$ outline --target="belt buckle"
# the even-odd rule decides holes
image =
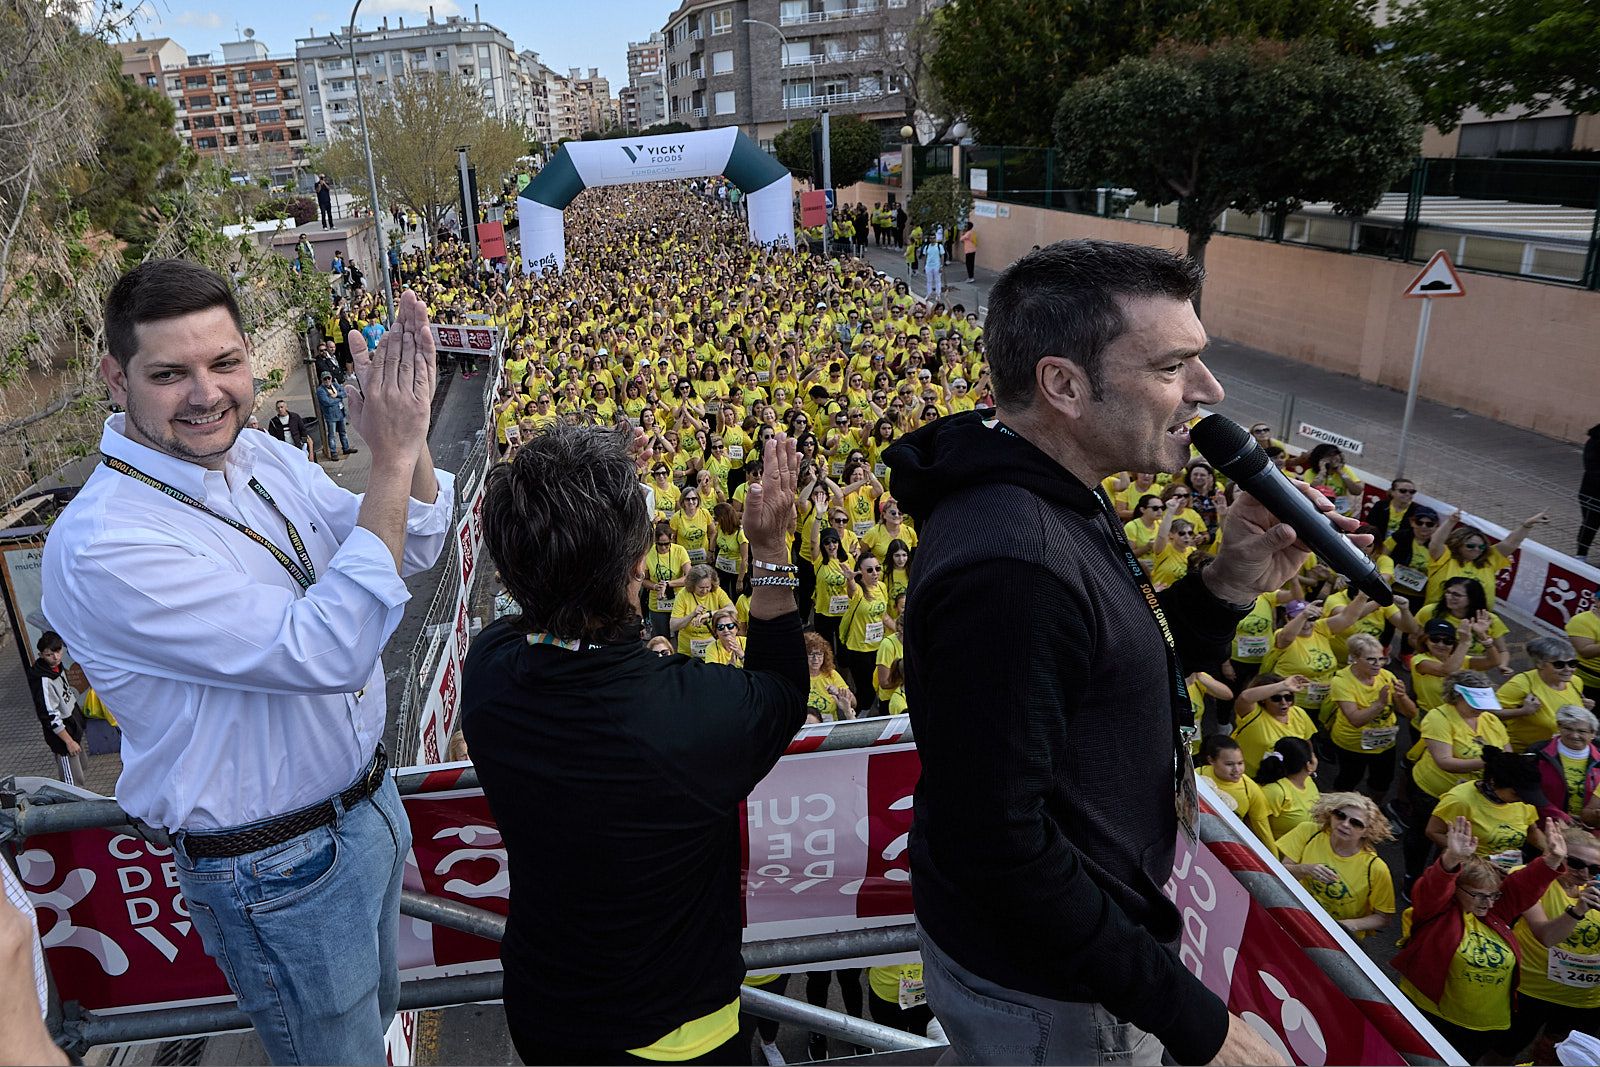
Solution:
[[[386,768],[385,752],[381,743],[377,747],[364,783],[364,787],[369,795],[375,792],[380,785]]]

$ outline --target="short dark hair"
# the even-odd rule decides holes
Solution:
[[[1102,399],[1103,374],[1100,366],[1104,350],[1128,329],[1122,300],[1140,297],[1164,297],[1190,301],[1203,283],[1203,267],[1188,257],[1153,247],[1100,240],[1069,240],[1036,249],[1007,268],[991,290],[984,334],[996,403],[1026,407],[1035,393],[1035,369],[1042,356],[1057,355],[1069,358],[1086,370],[1094,400]]]
[[[241,312],[229,282],[218,273],[191,261],[179,259],[157,259],[142,263],[126,273],[114,284],[106,301],[104,317],[107,345],[111,355],[125,371],[138,350],[136,327],[141,324],[179,317],[220,307],[226,308],[241,336],[245,334]]]
[[[54,651],[64,649],[64,642],[58,633],[52,630],[42,632],[35,645],[38,652]]]
[[[640,625],[638,602],[628,594],[638,562],[651,545],[653,529],[626,436],[614,429],[554,422],[529,438],[510,461],[493,467],[486,480],[483,523],[486,543],[504,584],[523,611],[517,627],[526,632],[546,632],[560,639],[585,639],[605,643],[637,641]]]

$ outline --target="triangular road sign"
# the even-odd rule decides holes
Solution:
[[[1431,298],[1464,296],[1464,287],[1446,251],[1439,248],[1404,292],[1405,297]]]

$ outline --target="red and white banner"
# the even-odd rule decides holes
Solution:
[[[1529,539],[1513,554],[1510,565],[1497,575],[1497,612],[1527,627],[1556,636],[1564,636],[1567,622],[1591,606],[1600,588],[1600,569]],[[1389,480],[1359,470],[1355,472],[1365,483],[1363,511],[1387,496]],[[1463,510],[1460,520],[1499,540],[1510,532],[1504,527]],[[1418,492],[1414,502],[1436,509],[1442,518],[1455,511],[1455,505]]]
[[[430,328],[434,336],[436,350],[440,352],[467,352],[476,355],[490,355],[496,350],[499,327],[458,324],[432,324]]]
[[[1220,805],[1205,805],[1205,818],[1225,823],[1232,834],[1206,833],[1211,843],[1195,848],[1180,840],[1168,893],[1182,911],[1184,963],[1297,1064],[1404,1064],[1406,1055],[1458,1062],[1405,999]],[[742,878],[745,939],[755,941],[908,923],[912,916],[907,847],[920,764],[914,747],[890,728],[873,748],[817,749],[829,732],[826,726],[805,731],[745,805]],[[22,879],[38,908],[46,953],[63,998],[98,1012],[142,1010],[228,998],[222,977],[204,953],[178,892],[170,850],[103,829],[30,838],[18,855]],[[506,914],[509,877],[505,848],[481,791],[458,789],[464,763],[433,768],[420,793],[404,798],[414,839],[404,882],[411,889]],[[497,970],[498,947],[486,940],[402,916],[398,952],[403,978],[416,978]],[[408,1062],[415,1023],[398,1020],[389,1052],[394,1063]],[[858,966],[902,957],[844,962]]]

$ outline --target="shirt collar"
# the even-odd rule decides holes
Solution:
[[[125,435],[126,412],[118,412],[109,416],[105,422],[100,443],[100,450],[103,455],[117,458],[145,474],[195,498],[204,501],[210,484],[205,476],[214,472],[205,467],[156,450],[133,440]],[[241,433],[227,455],[226,462],[228,467],[247,478],[253,474],[256,444],[247,431]]]

